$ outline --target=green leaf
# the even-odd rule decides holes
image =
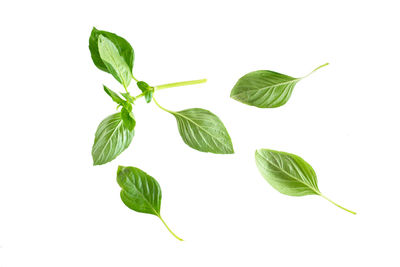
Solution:
[[[125,98],[127,102],[132,103],[134,103],[134,98],[129,94],[131,93],[127,92],[125,93],[121,93],[121,95]]]
[[[94,63],[99,69],[109,73],[109,71],[100,56],[98,46],[98,39],[101,34],[110,40],[111,40],[118,50],[119,54],[123,57],[125,61],[128,65],[131,71],[132,71],[134,59],[134,51],[130,44],[123,38],[113,33],[105,31],[98,30],[93,27],[89,40],[89,51],[90,49],[92,59]]]
[[[134,131],[127,128],[124,124],[121,117],[121,113],[116,113],[109,116],[102,121],[99,125],[96,131],[94,143],[92,149],[93,165],[101,165],[111,161],[123,152],[130,144],[134,135]]]
[[[157,181],[152,177],[140,169],[133,167],[129,167],[119,166],[117,173],[117,181],[121,189],[120,195],[123,202],[127,207],[135,211],[154,215],[160,218],[163,223],[172,235],[181,241],[183,240],[176,236],[166,224],[160,214],[161,202],[162,194],[161,189]]]
[[[219,154],[233,154],[234,151],[231,139],[225,127],[219,118],[214,114],[207,110],[198,108],[194,108],[176,112],[167,111],[175,116],[180,134],[184,142],[189,146],[197,150],[204,152],[209,152]]]
[[[293,196],[316,195],[320,194],[317,184],[316,174],[310,165],[298,156],[292,154],[265,149],[258,149],[255,155],[256,159],[256,163],[259,170],[264,177],[275,189],[284,194]]]
[[[137,85],[144,95],[145,99],[147,103],[150,103],[154,92],[154,88],[149,85],[145,82],[144,81],[141,81],[137,82]]]
[[[125,205],[131,209],[139,212],[151,214],[158,216],[160,216],[161,199],[162,197],[161,189],[157,181],[152,177],[138,168],[131,167],[127,167],[119,166],[117,174],[117,181],[121,188],[121,198]]]
[[[151,89],[152,87],[145,82],[143,81],[139,81],[138,80],[137,85],[139,88],[143,93]]]
[[[243,103],[261,108],[275,108],[284,105],[289,99],[296,84],[301,80],[320,68],[321,68],[329,64],[327,63],[320,66],[307,75],[301,78],[296,78],[268,70],[262,70],[251,72],[240,78],[231,91],[231,98]]]
[[[136,122],[133,113],[125,108],[124,106],[121,110],[121,117],[123,121],[124,125],[128,130],[132,131],[134,128],[136,124]]]
[[[119,95],[104,85],[103,84],[104,91],[111,97],[113,101],[120,105],[122,105],[127,101],[124,101],[121,97],[120,99]]]
[[[98,39],[98,47],[100,56],[104,64],[117,81],[119,81],[126,89],[129,85],[132,77],[131,69],[120,54],[117,48],[112,41],[102,35],[100,35]]]
[[[312,167],[300,157],[293,154],[266,149],[258,149],[255,153],[256,164],[260,172],[267,182],[269,182],[271,186],[281,193],[291,196],[320,195],[335,205],[351,213],[355,214],[355,212],[349,210],[335,203],[323,195],[321,193],[318,187],[316,174]]]
[[[153,91],[148,91],[144,93],[144,96],[147,103],[150,103],[153,96],[154,91],[153,93]]]

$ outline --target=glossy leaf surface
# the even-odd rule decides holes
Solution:
[[[124,124],[121,117],[121,113],[116,113],[109,116],[102,121],[99,125],[96,132],[95,137],[94,143],[92,149],[93,165],[99,165],[104,164],[113,160],[125,150],[130,144],[134,135],[134,131],[127,128]]]
[[[278,191],[284,194],[292,196],[319,195],[338,207],[355,215],[356,213],[341,206],[320,193],[317,183],[317,177],[312,167],[300,157],[293,154],[267,149],[258,149],[255,154],[256,163],[259,170],[262,175],[270,184],[273,187]]]
[[[234,151],[231,139],[225,127],[219,118],[214,114],[207,110],[198,108],[194,108],[176,112],[171,112],[175,117],[177,121],[179,132],[184,142],[189,146],[197,150],[204,152],[209,152],[219,154],[232,154]]]
[[[231,91],[231,98],[248,105],[255,106],[261,108],[274,108],[279,107],[287,103],[290,98],[296,84],[301,80],[320,68],[321,68],[329,64],[327,63],[313,70],[311,73],[304,77],[300,78],[296,78],[276,72],[267,70],[254,71],[247,74],[240,78]]]
[[[320,194],[317,184],[317,178],[315,172],[309,164],[301,158],[293,154],[266,149],[260,149],[255,152],[256,163],[258,168],[262,175],[275,189],[284,194],[293,196],[316,195]]]
[[[137,168],[131,167],[127,167],[119,166],[117,174],[117,181],[121,188],[120,196],[125,205],[134,211],[151,214],[158,216],[160,216],[161,200],[162,196],[161,189],[157,181],[152,177],[143,171]]]
[[[132,74],[130,69],[128,65],[120,54],[117,48],[112,41],[102,35],[100,35],[98,39],[98,47],[100,56],[104,64],[117,81],[118,81],[126,88],[128,87],[132,78]]]
[[[134,51],[130,44],[123,38],[113,33],[105,31],[98,30],[95,28],[93,28],[89,40],[89,51],[90,49],[92,59],[94,63],[99,69],[104,71],[109,72],[108,68],[106,66],[103,62],[100,56],[98,46],[98,39],[101,34],[110,40],[111,40],[118,50],[119,54],[123,57],[125,61],[128,65],[131,71],[132,71],[134,60]]]
[[[103,84],[104,91],[111,97],[114,102],[120,105],[122,105],[125,103],[125,99],[124,101],[120,96],[119,98],[119,95],[104,85]]]
[[[162,194],[161,189],[157,181],[152,177],[140,169],[133,167],[127,167],[119,166],[117,173],[117,181],[121,188],[120,196],[124,204],[129,208],[135,211],[154,215],[158,217],[173,236],[179,240],[182,241],[168,226],[163,219],[160,213]]]
[[[262,108],[273,108],[281,106],[287,102],[291,95],[294,87],[299,80],[295,78],[268,70],[261,70],[249,73],[240,78],[232,90],[231,94],[231,98],[243,103]]]

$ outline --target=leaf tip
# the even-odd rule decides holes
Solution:
[[[123,171],[126,167],[121,165],[119,165],[117,170],[117,174]]]
[[[230,94],[230,98],[237,100],[235,98],[234,92],[234,89],[232,89]]]
[[[232,143],[230,143],[230,145],[229,149],[226,154],[235,154],[234,148]]]

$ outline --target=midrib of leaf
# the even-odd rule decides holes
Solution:
[[[109,46],[107,44],[106,48],[110,56],[110,60],[111,59],[113,64],[115,65],[113,66],[119,66],[119,64],[117,64],[116,59],[115,59],[111,50]],[[117,70],[123,81],[123,85],[125,89],[126,87],[126,82],[122,74],[119,69],[118,67],[118,70]],[[117,47],[116,47],[114,43],[115,48],[117,49],[118,55],[120,58],[121,56],[120,54],[119,56],[119,51]],[[112,41],[107,38],[103,36],[105,38],[111,42]],[[128,65],[128,67],[130,73],[130,69]],[[125,62],[123,58],[122,57],[123,61],[124,62]]]
[[[219,143],[225,147],[229,149],[229,146],[228,146],[222,142],[221,143],[220,139],[213,135],[201,126],[196,123],[196,122],[185,116],[177,112],[172,112],[173,114],[177,114],[184,118],[185,118],[193,124],[197,126],[202,130],[212,137],[216,139],[218,142]]]
[[[122,120],[120,120],[118,124],[113,131],[110,137],[110,139],[109,137],[105,145],[101,151],[101,154],[103,154],[104,150],[108,145],[108,144],[113,136],[116,132],[118,128],[119,128],[121,123],[122,123]]]
[[[282,169],[278,166],[276,165],[265,157],[260,153],[257,150],[257,152],[261,157],[267,161],[272,165],[280,170],[284,173],[291,177],[295,180],[303,184],[307,187],[311,189],[313,191],[318,195],[320,195],[322,194],[318,191],[317,191],[309,185],[304,182],[303,181],[298,179],[294,176],[287,172],[283,169]]]
[[[234,95],[232,96],[236,96],[253,91],[264,90],[266,90],[270,88],[277,87],[283,85],[294,83],[296,83],[302,79],[303,78],[297,78],[295,79],[290,81],[279,83],[265,87],[253,89],[250,89],[239,93],[239,94]]]
[[[140,190],[138,190],[137,186],[133,184],[133,186],[135,189],[141,196],[149,206],[149,207],[153,210],[157,217],[160,217],[160,213],[155,210],[153,206],[147,199]]]

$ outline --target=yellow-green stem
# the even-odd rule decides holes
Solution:
[[[324,198],[333,204],[342,209],[346,211],[355,215],[356,215],[356,212],[350,210],[345,208],[338,204],[334,202],[325,196],[321,194],[319,195]]]
[[[328,63],[326,63],[316,68],[311,72],[305,76],[299,79],[305,78],[309,76],[313,73],[319,69],[324,67],[330,64]]]
[[[153,95],[153,98],[152,98],[155,104],[161,109],[169,113],[174,114],[174,112],[163,107],[158,103],[154,97]]]
[[[207,82],[207,79],[201,79],[197,80],[185,81],[181,82],[171,83],[155,86],[155,90],[160,90],[173,87],[177,87],[181,86],[192,85],[199,84]]]
[[[158,216],[159,218],[168,230],[174,237],[180,241],[183,241],[183,239],[179,238],[168,226],[162,218],[161,216]]]
[[[208,80],[206,79],[201,79],[199,80],[195,80],[179,82],[166,84],[155,86],[154,89],[156,91],[165,89],[169,88],[182,86],[199,84],[204,83]],[[138,95],[133,98],[136,99],[143,97],[145,95],[142,93]]]

